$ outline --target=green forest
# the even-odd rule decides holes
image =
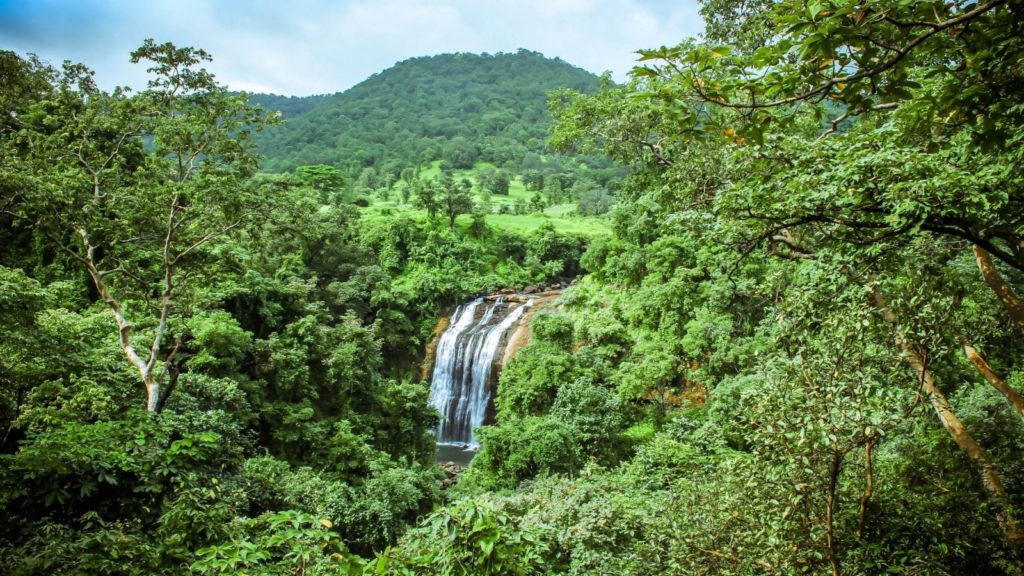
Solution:
[[[373,166],[380,172],[398,172],[403,168],[444,158],[456,168],[469,168],[479,160],[502,166],[519,166],[527,153],[544,154],[550,116],[546,104],[548,92],[560,88],[593,93],[599,86],[599,77],[558,59],[549,59],[538,53],[523,50],[510,54],[449,54],[405,60],[340,94],[306,97],[285,97],[257,93],[249,99],[269,110],[279,110],[287,123],[280,130],[268,131],[256,137],[263,169],[274,172],[288,171],[305,164],[329,164],[351,171]]]
[[[672,46],[640,46],[629,80],[617,83],[531,51],[492,55],[453,54],[406,60],[343,93],[300,98],[234,92],[205,69],[213,57],[202,49],[148,40],[129,56],[151,78],[145,90],[101,89],[87,63],[50,64],[33,55],[0,50],[0,566],[2,574],[121,575],[1024,575],[1024,50],[1024,0],[701,0],[704,34]],[[498,373],[492,421],[476,430],[480,450],[460,474],[438,464],[435,433],[441,416],[429,403],[429,359],[445,320],[470,299],[500,291],[531,294],[554,286],[560,292],[528,318],[528,338]]]

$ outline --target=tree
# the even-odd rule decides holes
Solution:
[[[771,17],[771,2],[764,0],[701,0],[700,12],[705,22],[704,37],[709,43],[717,45],[729,45],[749,53],[766,44],[772,36],[774,26]]]
[[[441,206],[449,220],[449,228],[454,229],[455,221],[458,215],[471,212],[473,208],[472,198],[468,181],[455,182],[450,173],[444,172],[435,180],[434,184],[439,192],[439,199]]]
[[[473,237],[478,239],[485,238],[488,234],[489,230],[486,223],[486,217],[490,212],[489,206],[485,205],[475,205],[471,213],[472,218],[468,233]]]
[[[440,191],[433,180],[427,181],[420,179],[416,179],[411,187],[412,191],[413,205],[419,208],[426,210],[429,218],[433,219],[441,205],[440,200]]]
[[[540,192],[536,192],[531,198],[529,204],[529,208],[531,212],[538,213],[542,213],[546,207],[546,203],[544,197]]]
[[[327,203],[330,198],[342,190],[346,183],[346,180],[342,171],[334,166],[324,165],[306,165],[297,167],[295,172],[301,179],[320,193],[322,203]]]
[[[544,189],[544,174],[539,170],[527,170],[521,175],[524,186],[527,191],[538,191]]]
[[[467,169],[472,168],[479,156],[479,150],[477,146],[474,142],[463,136],[458,136],[454,138],[445,146],[442,158],[450,164],[452,169]]]
[[[581,194],[578,200],[578,210],[580,214],[588,216],[597,216],[607,213],[612,207],[614,203],[614,198],[604,189],[597,188],[588,191]]]
[[[247,195],[239,184],[257,167],[250,137],[271,120],[246,102],[247,95],[227,92],[200,64],[211,59],[205,51],[148,41],[130,55],[133,63],[148,61],[153,78],[147,89],[133,96],[119,89],[110,94],[99,91],[92,82],[92,73],[83,67],[66,65],[52,93],[34,103],[29,114],[19,117],[19,136],[12,144],[18,159],[10,172],[21,174],[19,185],[4,192],[3,212],[34,225],[38,234],[80,265],[114,318],[121,349],[146,388],[146,410],[159,411],[175,386],[177,374],[175,355],[182,344],[179,326],[193,282],[203,274],[207,246],[248,225],[257,199]]]
[[[376,170],[372,167],[366,167],[361,172],[357,180],[357,185],[372,191],[377,189],[381,185],[381,181]]]
[[[633,172],[624,192],[631,209],[616,219],[617,236],[628,244],[600,258],[625,281],[672,278],[656,262],[674,258],[696,239],[715,238],[734,303],[743,298],[743,284],[765,281],[744,271],[762,268],[790,280],[750,322],[764,314],[785,329],[771,330],[774,362],[839,364],[849,357],[825,352],[828,347],[842,348],[843,333],[865,338],[848,348],[859,357],[859,387],[868,385],[863,365],[887,366],[882,351],[903,364],[870,384],[885,393],[915,391],[944,435],[951,454],[931,456],[930,466],[950,466],[972,475],[984,509],[995,508],[996,525],[1011,548],[1024,545],[1024,533],[1015,517],[1020,495],[1006,489],[1020,451],[999,449],[1016,434],[1007,428],[995,431],[965,416],[955,397],[994,387],[984,406],[991,411],[1017,409],[1019,396],[969,342],[990,332],[1006,349],[995,350],[1008,370],[1020,370],[1019,345],[1012,335],[1020,307],[1012,283],[999,282],[1003,274],[1020,280],[1024,187],[1017,173],[1024,116],[1017,86],[1024,76],[1019,57],[1021,50],[1021,2],[999,1],[911,4],[847,2],[707,3],[726,23],[708,32],[717,36],[747,16],[727,12],[742,5],[768,20],[769,33],[746,36],[738,47],[696,42],[641,52],[645,65],[634,70],[632,84],[587,97],[562,97],[554,140],[557,149],[600,149],[631,164]],[[859,451],[869,465],[863,470],[870,487],[872,453],[882,439],[853,436],[845,447],[830,440],[833,459],[817,457],[825,533],[822,554],[834,575],[840,572],[835,503],[847,456]],[[799,413],[813,419],[836,413],[835,423],[859,434],[856,412],[822,407],[813,412],[780,407],[772,418],[783,422]],[[800,371],[778,383],[798,397],[823,379]],[[715,264],[681,258],[677,269],[714,277]],[[896,424],[893,432],[925,444],[928,439]],[[974,381],[965,382],[960,366],[976,369]],[[844,370],[820,371],[831,381],[844,377]],[[755,382],[759,371],[748,368],[739,371]],[[955,313],[970,301],[970,316]],[[823,333],[827,325],[839,328],[831,337]],[[899,423],[900,413],[883,416]],[[673,325],[695,326],[683,319]]]
[[[475,171],[476,180],[481,189],[486,190],[489,192],[493,193],[494,180],[497,174],[497,170],[490,166],[485,166]]]
[[[491,184],[491,190],[494,194],[507,196],[509,195],[510,177],[506,171],[500,169],[496,174]]]

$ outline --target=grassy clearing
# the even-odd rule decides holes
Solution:
[[[577,217],[564,217],[552,216],[547,212],[561,207],[556,206],[547,210],[542,214],[513,215],[505,214],[491,214],[487,219],[488,224],[497,228],[525,232],[530,232],[549,222],[554,225],[555,229],[561,232],[582,234],[589,236],[608,234],[610,229],[606,221],[597,218]]]
[[[491,213],[486,220],[488,225],[498,229],[527,233],[534,231],[545,223],[550,223],[560,232],[573,233],[594,236],[610,233],[610,227],[606,219],[576,216],[574,204],[566,204],[550,207],[543,213],[534,213],[520,215]],[[392,202],[378,202],[367,208],[362,209],[364,217],[371,221],[387,219],[399,214],[409,215],[419,219],[426,218],[426,213],[407,205]],[[470,225],[471,219],[469,215],[462,215],[456,221],[457,227],[466,228]],[[443,219],[438,217],[439,222]]]
[[[491,206],[492,212],[487,218],[487,224],[495,228],[523,233],[530,233],[546,223],[550,223],[560,232],[583,234],[589,236],[608,234],[611,230],[605,218],[585,217],[576,214],[576,206],[573,202],[549,207],[542,213],[517,214],[498,214],[502,205],[511,206],[517,203],[528,203],[537,192],[527,191],[522,181],[517,177],[510,180],[509,195],[490,195],[488,200]],[[412,215],[418,218],[426,218],[425,214],[409,205],[400,202],[402,183],[398,183],[388,202],[375,197],[371,206],[363,209],[364,217],[371,220],[385,219],[397,214]],[[487,167],[494,168],[492,164],[480,162],[471,169],[453,171],[453,176],[456,180],[467,179],[473,183],[475,201],[479,203],[484,200],[476,180],[476,171]],[[436,177],[440,172],[440,161],[435,161],[421,168],[420,177],[427,179]],[[467,214],[457,218],[457,225],[464,228],[469,226],[470,218]]]

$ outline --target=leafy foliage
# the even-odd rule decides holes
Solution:
[[[586,241],[546,228],[531,236],[471,234],[452,224],[467,209],[464,183],[441,178],[441,199],[450,225],[404,216],[370,221],[348,203],[349,181],[336,167],[307,165],[292,175],[257,174],[247,135],[271,121],[246,104],[247,95],[226,93],[202,67],[206,53],[148,41],[134,57],[154,63],[151,89],[138,95],[100,92],[84,67],[70,65],[59,72],[38,61],[2,54],[11,79],[1,89],[5,105],[0,227],[0,314],[6,329],[0,339],[0,415],[4,428],[0,489],[9,519],[1,529],[0,571],[13,574],[297,573],[356,573],[377,568],[361,558],[384,550],[442,498],[432,435],[438,416],[427,404],[428,388],[418,378],[423,351],[440,308],[480,291],[541,281],[572,270]],[[149,377],[161,387],[147,414],[140,411],[139,388]],[[369,170],[359,176],[360,185],[379,186],[388,178]]]
[[[10,518],[0,529],[0,569],[6,573],[617,574],[1021,574],[1023,465],[1021,205],[1020,1],[974,3],[810,2],[743,3],[706,1],[709,39],[646,51],[629,84],[553,95],[554,145],[565,152],[603,153],[631,168],[610,217],[614,235],[591,242],[544,225],[525,236],[489,229],[484,217],[463,230],[467,186],[450,173],[417,174],[421,162],[443,157],[453,168],[514,159],[534,208],[568,191],[580,200],[594,187],[551,170],[530,143],[503,157],[507,123],[487,141],[425,118],[430,134],[393,153],[416,160],[402,170],[368,147],[351,165],[310,157],[295,174],[255,175],[243,132],[266,121],[197,68],[206,54],[149,42],[138,55],[181,64],[198,91],[168,96],[165,80],[140,97],[98,91],[82,66],[58,71],[4,52],[0,153],[3,159],[0,280],[0,397],[6,433],[0,463],[0,502]],[[429,431],[437,422],[414,375],[440,309],[482,291],[555,279],[576,277],[574,284],[533,319],[530,342],[511,359],[498,380],[496,421],[478,431],[482,449],[455,486],[442,493]],[[163,229],[166,205],[185,238],[241,212],[268,209],[178,254],[185,285],[165,307],[168,255],[178,244],[140,233]],[[168,386],[158,409],[142,412],[133,389],[145,375],[125,360],[125,341],[174,342],[151,352]],[[395,181],[430,214],[365,216],[350,203],[390,191]],[[186,178],[172,169],[206,127],[221,145]],[[132,130],[135,113],[170,103],[183,114]],[[395,90],[371,89],[417,70],[402,64],[351,92],[393,96]],[[490,194],[508,192],[502,173],[481,165],[474,183]],[[424,62],[454,67],[532,59],[444,56]],[[334,97],[313,103],[272,100],[312,115]],[[83,222],[99,232],[80,246],[70,224]],[[482,101],[458,101],[467,114],[490,110]],[[422,81],[435,89],[459,75]],[[386,108],[364,104],[367,118]]]
[[[282,127],[265,132],[259,139],[259,152],[266,157],[265,168],[274,172],[288,171],[304,164],[325,164],[351,171],[371,166],[393,172],[443,158],[452,169],[470,168],[479,160],[501,166],[518,163],[528,152],[543,153],[550,118],[545,106],[547,92],[561,87],[590,92],[597,86],[595,76],[558,59],[550,59],[523,49],[515,53],[485,54],[450,54],[406,60],[340,94],[287,99],[270,95],[252,95],[251,101],[267,109],[280,110],[286,122]]]

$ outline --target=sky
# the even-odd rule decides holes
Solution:
[[[702,31],[697,0],[133,0],[0,0],[0,48],[24,54],[34,53],[55,66],[66,60],[84,63],[95,71],[99,86],[108,89],[118,86],[145,87],[145,66],[129,64],[129,53],[147,39],[206,49],[215,59],[206,67],[231,89],[292,95],[320,94],[341,91],[410,57],[456,52],[514,52],[521,47],[555,57],[598,74],[609,70],[621,82],[636,61],[635,50],[675,44]]]

